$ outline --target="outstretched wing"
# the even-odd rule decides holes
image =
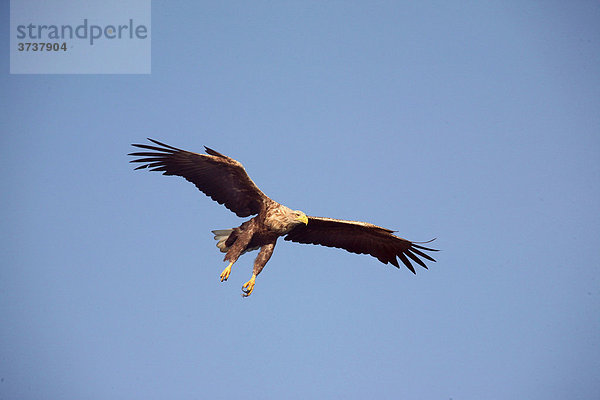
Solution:
[[[368,254],[376,258],[385,264],[390,263],[399,268],[397,257],[401,260],[404,265],[414,273],[416,273],[410,260],[427,269],[427,267],[421,258],[435,262],[431,256],[427,255],[422,251],[438,251],[393,235],[393,231],[368,223],[317,217],[308,217],[309,221],[307,225],[296,226],[284,239],[295,242],[341,248],[353,253],[362,254]]]
[[[161,147],[142,144],[133,144],[133,146],[152,151],[130,153],[131,156],[142,157],[129,161],[135,163],[142,163],[137,169],[148,168],[152,171],[163,171],[163,175],[175,175],[180,176],[193,183],[198,189],[211,198],[226,207],[240,217],[245,217],[259,213],[268,198],[255,184],[247,174],[242,164],[205,146],[207,154],[199,154],[179,149],[148,138],[152,142]]]

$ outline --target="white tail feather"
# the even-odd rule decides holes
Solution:
[[[222,230],[213,230],[212,232],[215,236],[214,235],[214,239],[218,241],[217,246],[220,250],[221,252],[226,253],[229,249],[225,244],[230,235],[233,231],[233,229],[226,229]]]
[[[225,244],[230,235],[233,231],[233,229],[226,229],[222,230],[214,230],[211,232],[215,235],[214,238],[217,242],[217,246],[222,253],[227,253],[229,249]],[[244,254],[251,251],[259,249],[259,247],[253,247],[251,248],[247,248],[240,254]]]

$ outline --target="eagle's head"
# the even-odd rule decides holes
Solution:
[[[299,225],[308,225],[308,218],[304,212],[297,210],[293,210],[280,204],[268,211],[264,222],[272,232],[276,232],[280,235],[286,234]]]
[[[291,212],[294,214],[294,221],[297,224],[303,223],[304,225],[308,225],[308,218],[305,213],[299,210],[295,210]]]

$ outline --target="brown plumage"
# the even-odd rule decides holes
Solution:
[[[231,262],[221,275],[221,281],[227,280],[231,271],[231,267],[243,253],[257,249],[261,249],[255,261],[252,278],[243,287],[244,297],[252,293],[256,278],[272,255],[277,239],[283,235],[286,241],[340,248],[356,254],[369,254],[385,264],[390,263],[399,269],[398,257],[409,270],[416,273],[411,260],[424,268],[428,268],[421,258],[431,261],[436,261],[423,251],[438,251],[394,235],[391,230],[367,223],[317,217],[307,217],[302,211],[295,211],[272,200],[261,191],[250,178],[241,163],[205,146],[206,154],[193,153],[164,144],[152,139],[147,139],[160,147],[142,144],[132,145],[149,151],[129,153],[130,156],[142,157],[130,161],[142,164],[135,169],[148,168],[152,171],[159,171],[166,175],[174,175],[181,176],[192,183],[205,194],[226,207],[240,217],[256,216],[233,229],[213,231],[219,249],[226,254],[224,260]]]

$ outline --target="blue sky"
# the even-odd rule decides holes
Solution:
[[[152,2],[152,73],[148,75],[9,75],[8,24],[0,24],[3,40],[0,108],[2,184],[0,298],[0,397],[8,399],[226,399],[244,396],[252,398],[589,399],[600,396],[597,372],[600,368],[600,212],[600,6],[595,2],[176,2]],[[437,237],[438,262],[416,274],[339,250],[279,242],[251,297],[241,298],[241,284],[249,279],[255,252],[239,259],[227,283],[218,282],[224,264],[209,230],[237,226],[243,221],[181,179],[132,169],[126,154],[147,136],[196,152],[206,145],[240,160],[256,183],[272,198],[307,214],[367,221],[397,230],[400,236],[419,241]],[[3,21],[8,21],[8,3],[2,5]]]

